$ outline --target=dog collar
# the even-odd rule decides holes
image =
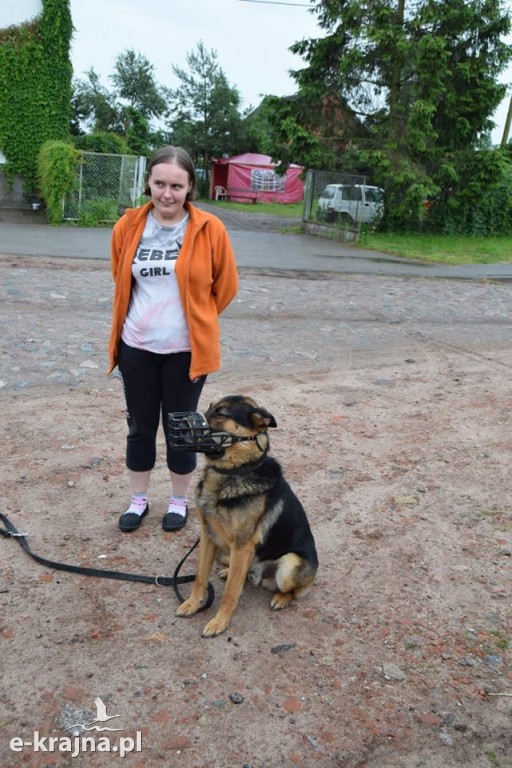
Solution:
[[[240,475],[248,473],[260,467],[266,459],[267,455],[266,453],[255,461],[236,467],[229,468],[217,466],[212,464],[208,465],[207,469],[214,471],[220,474],[231,475]]]

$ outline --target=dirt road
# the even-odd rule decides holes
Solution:
[[[440,281],[383,277],[242,270],[240,296],[222,318],[223,368],[206,383],[202,405],[223,394],[248,392],[275,415],[279,427],[271,434],[273,451],[308,512],[321,557],[317,582],[309,596],[282,612],[270,612],[268,593],[247,586],[229,632],[211,641],[199,636],[209,613],[187,620],[175,618],[176,598],[170,588],[86,578],[45,569],[28,558],[14,540],[0,540],[0,637],[2,642],[0,692],[0,766],[109,768],[121,753],[66,751],[67,727],[94,722],[99,697],[121,732],[107,732],[110,746],[134,746],[126,761],[131,768],[183,767],[190,768],[481,768],[512,766],[512,514],[511,283]],[[123,460],[125,428],[119,380],[105,377],[111,286],[107,263],[94,261],[0,257],[2,334],[1,402],[3,424],[2,507],[36,552],[56,561],[168,576],[198,535],[195,519],[178,535],[164,534],[160,526],[169,490],[161,460],[151,488],[151,512],[135,535],[120,534],[116,521],[128,498]],[[183,571],[194,572],[195,553]],[[217,602],[223,585],[215,574]]]

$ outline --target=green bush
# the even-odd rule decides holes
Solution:
[[[129,148],[127,143],[124,138],[114,133],[108,132],[94,132],[96,133],[87,134],[73,137],[74,143],[77,149],[84,151],[107,154],[126,155],[133,154]]]
[[[111,198],[96,198],[85,202],[79,214],[77,222],[78,226],[91,227],[95,227],[115,222],[119,216],[117,202]]]
[[[63,215],[63,203],[65,196],[71,193],[76,189],[77,181],[77,166],[80,158],[80,154],[71,143],[62,141],[47,141],[42,146],[38,156],[37,163],[38,181],[41,195],[45,203],[48,222],[53,225],[58,225],[62,223]]]
[[[459,153],[450,164],[448,157],[444,167],[447,171],[446,177],[440,180],[441,193],[430,209],[428,220],[431,229],[448,235],[492,236],[510,236],[512,232],[512,167],[508,153],[499,148],[474,152]]]

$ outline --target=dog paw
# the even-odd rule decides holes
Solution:
[[[192,600],[191,597],[180,604],[176,611],[176,615],[184,617],[191,616],[196,613],[199,609],[201,605],[201,601]]]
[[[294,596],[293,592],[289,592],[285,593],[281,592],[276,592],[273,596],[271,600],[270,607],[274,610],[279,610],[283,609],[288,606],[291,601],[292,601]]]
[[[227,628],[229,624],[227,621],[220,619],[216,616],[206,624],[203,630],[202,635],[204,637],[213,637],[218,635],[224,632]]]
[[[218,574],[219,578],[225,581],[227,580],[229,573],[229,568],[225,568],[218,572]]]

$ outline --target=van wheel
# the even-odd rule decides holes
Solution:
[[[338,215],[338,219],[339,223],[348,226],[353,224],[354,222],[351,216],[346,212],[340,212]]]

